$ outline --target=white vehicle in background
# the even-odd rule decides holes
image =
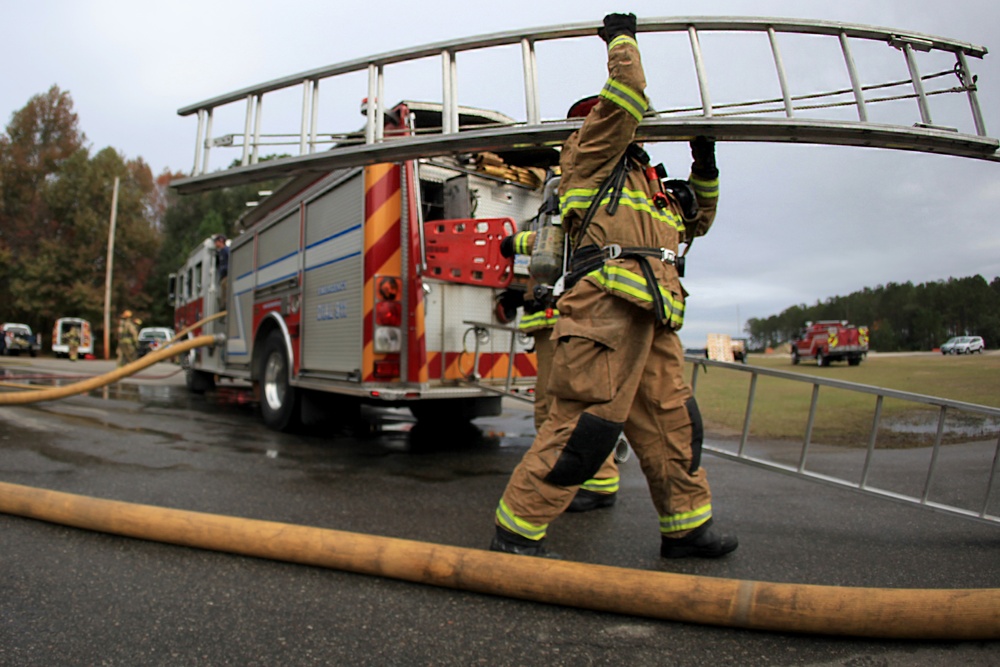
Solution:
[[[20,323],[3,323],[0,327],[0,335],[3,339],[3,344],[0,348],[0,353],[6,356],[18,356],[22,352],[26,352],[32,357],[36,357],[41,350],[42,338],[40,334],[34,335],[29,325]]]
[[[979,336],[959,336],[950,338],[940,349],[942,354],[969,354],[977,352],[982,353],[986,347],[983,338]]]
[[[94,351],[94,346],[91,323],[85,319],[74,317],[66,317],[57,319],[53,327],[52,340],[52,352],[57,357],[69,357],[68,335],[75,326],[78,330],[80,338],[78,352],[80,356],[92,355]]]
[[[150,352],[153,352],[165,345],[174,338],[175,334],[174,329],[167,327],[146,327],[139,330],[137,345],[137,352],[139,359]]]

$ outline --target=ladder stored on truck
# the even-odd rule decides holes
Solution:
[[[835,22],[770,18],[685,17],[640,19],[638,27],[650,95],[655,105],[660,90],[669,91],[671,100],[683,98],[683,82],[691,84],[691,104],[662,109],[642,123],[638,136],[647,141],[685,140],[699,133],[724,141],[785,142],[879,147],[998,160],[998,140],[988,136],[977,96],[978,81],[968,62],[987,55],[984,46],[912,32]],[[192,175],[172,183],[179,192],[186,193],[303,173],[464,152],[494,151],[514,147],[558,145],[580,124],[561,115],[572,99],[545,99],[539,83],[549,73],[540,64],[548,56],[559,71],[596,38],[597,23],[582,23],[439,42],[315,69],[245,88],[179,109],[179,115],[198,117]],[[439,100],[444,112],[438,129],[407,137],[386,136],[386,108],[375,102],[362,132],[345,119],[342,131],[321,126],[320,87],[336,102],[386,99],[387,84],[414,79],[414,67],[440,68],[440,89],[427,91],[427,101]],[[472,130],[462,126],[458,83],[460,58],[474,67],[489,59],[490,83],[466,94],[465,104],[490,107],[474,99],[511,78],[499,74],[505,62],[516,61],[522,78],[523,109],[505,110],[514,120]],[[722,55],[727,69],[739,76],[741,92],[753,86],[753,100],[737,101],[708,74],[715,57]],[[242,151],[238,166],[213,171],[212,158],[224,148]],[[829,60],[796,78],[787,63],[799,63],[804,52]],[[275,146],[298,147],[298,155],[260,162],[262,150]],[[818,82],[836,79],[843,80],[824,91],[814,89]],[[721,35],[732,41],[723,49],[709,49]],[[236,124],[217,134],[223,121]],[[520,59],[508,57],[520,46]],[[966,103],[944,102],[965,96]],[[684,62],[694,69],[685,77]],[[232,113],[242,103],[245,113]],[[774,69],[761,67],[766,59]]]

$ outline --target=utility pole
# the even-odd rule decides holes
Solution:
[[[110,318],[113,258],[118,194],[119,186],[119,177],[115,177],[114,182],[109,228],[109,234],[106,267],[106,282],[104,312],[104,359],[108,360],[110,356]]]

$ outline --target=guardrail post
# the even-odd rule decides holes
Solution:
[[[303,90],[300,131],[299,150],[300,155],[306,154],[308,132],[309,120],[309,113],[311,106],[311,81],[307,79],[303,81]]]
[[[209,169],[209,163],[210,151],[212,147],[212,133],[214,109],[209,109],[205,111],[206,123],[206,127],[204,141],[204,148],[203,161],[201,173],[207,173]]]
[[[312,90],[312,102],[309,145],[309,154],[316,152],[318,115],[319,107],[319,80],[314,80]]]
[[[251,163],[253,164],[257,164],[259,159],[259,151],[262,116],[263,94],[258,94],[256,97],[256,108],[254,132],[253,147]]]

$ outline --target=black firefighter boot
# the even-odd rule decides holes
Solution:
[[[541,544],[542,540],[535,541],[519,535],[500,527],[496,525],[496,533],[491,542],[489,550],[512,554],[557,559],[561,559],[560,555],[547,551]]]
[[[681,538],[669,538],[663,535],[661,543],[661,556],[665,558],[683,558],[688,557],[717,558],[725,555],[735,550],[739,546],[736,536],[720,535],[710,528],[713,520],[709,519],[708,521]]]
[[[585,512],[613,506],[616,503],[617,493],[600,493],[583,489],[579,489],[566,510],[568,512]]]

